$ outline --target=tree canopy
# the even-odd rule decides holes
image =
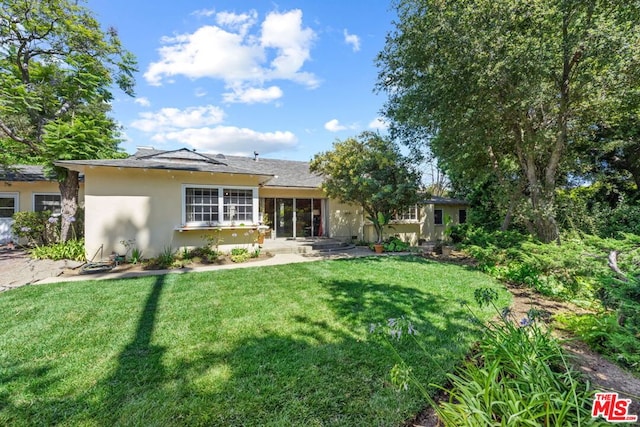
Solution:
[[[54,161],[61,159],[89,159],[118,155],[119,127],[108,115],[113,98],[112,87],[117,87],[129,95],[133,95],[136,62],[134,56],[123,48],[116,30],[112,28],[103,31],[91,11],[77,1],[69,0],[4,0],[0,6],[0,101],[0,145],[3,149],[0,158],[0,165],[18,162],[40,163],[49,167],[59,180],[62,199],[63,237],[65,241],[68,228],[67,219],[73,217],[77,209],[78,173],[54,167]]]
[[[324,175],[323,189],[328,196],[344,202],[350,202],[360,205],[376,230],[377,242],[381,242],[383,228],[395,214],[416,203],[420,195],[420,175],[411,164],[410,160],[401,154],[399,147],[391,140],[373,132],[364,132],[357,136],[334,142],[332,150],[315,155],[310,165],[310,171]]]
[[[392,121],[392,132],[413,148],[428,145],[457,187],[475,188],[493,182],[495,202],[506,217],[516,209],[531,232],[544,241],[557,239],[555,190],[580,171],[580,154],[598,147],[593,135],[598,126],[613,127],[638,115],[640,76],[640,7],[639,3],[598,0],[473,0],[461,2],[434,0],[398,0],[398,21],[377,61],[380,70],[377,89],[390,94],[385,113]]]

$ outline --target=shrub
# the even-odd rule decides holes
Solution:
[[[252,258],[252,256],[246,248],[232,248],[230,254],[231,261],[237,263],[245,262],[251,258]]]
[[[558,341],[546,330],[537,324],[535,317],[536,311],[531,309],[529,316],[516,323],[510,318],[505,310],[500,311],[494,304],[498,296],[496,291],[491,289],[476,289],[475,300],[481,305],[492,305],[501,316],[501,321],[486,324],[475,354],[454,372],[446,374],[450,384],[449,389],[431,384],[448,394],[449,400],[439,404],[429,395],[427,387],[416,380],[413,371],[419,367],[409,367],[403,362],[395,365],[391,371],[392,383],[400,389],[407,389],[410,383],[415,385],[434,408],[444,426],[525,425],[573,425],[588,424],[593,421],[589,410],[592,400],[592,394],[568,364]],[[391,319],[384,335],[397,339],[415,334],[411,323],[402,319]],[[424,347],[425,357],[433,358],[428,349]]]
[[[26,239],[29,246],[39,246],[52,244],[57,242],[59,233],[54,224],[58,222],[58,219],[51,216],[51,211],[31,212],[22,211],[16,212],[13,216],[14,222],[12,228],[13,234],[20,238]],[[49,218],[55,218],[50,223]]]
[[[171,268],[176,260],[175,254],[173,250],[170,246],[166,246],[163,250],[156,258],[149,260],[145,266],[145,268],[150,269],[166,269]]]
[[[51,211],[31,212],[21,211],[13,215],[14,222],[12,226],[12,233],[18,237],[25,239],[28,246],[37,246],[50,245],[58,242],[60,237],[61,221],[59,215],[53,215]],[[83,238],[84,216],[83,210],[79,209],[76,215],[72,220],[70,232],[71,240],[80,240]]]
[[[32,257],[39,259],[44,259],[61,260],[65,259],[79,261],[85,261],[85,252],[84,239],[80,240],[69,240],[63,243],[57,243],[45,246],[37,246],[30,251]]]
[[[383,247],[385,252],[403,252],[408,250],[410,245],[394,235],[383,242]]]

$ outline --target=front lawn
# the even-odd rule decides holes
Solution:
[[[412,320],[431,353],[429,357],[408,342],[399,344],[399,350],[411,366],[424,368],[417,373],[426,383],[443,380],[435,362],[450,368],[464,356],[477,334],[477,328],[459,302],[472,302],[474,289],[488,286],[501,289],[501,304],[507,303],[507,293],[488,276],[463,267],[441,264],[411,257],[375,257],[187,274],[107,281],[91,281],[25,287],[0,294],[0,425],[146,425],[287,426],[292,425],[395,426],[412,417],[426,404],[414,389],[400,394],[390,386],[389,370],[395,362],[388,350],[368,333],[369,324],[404,315]]]

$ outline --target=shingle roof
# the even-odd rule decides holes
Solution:
[[[450,205],[470,205],[466,200],[452,198],[436,196],[432,196],[431,198],[427,199],[422,202],[424,204]]]
[[[99,166],[112,167],[157,169],[180,170],[240,174],[261,175],[270,178],[264,186],[310,188],[318,188],[322,181],[321,177],[310,172],[308,162],[260,158],[255,158],[236,156],[227,156],[219,154],[201,153],[186,149],[172,150],[139,149],[135,154],[125,159],[95,160],[76,160],[55,162],[59,166],[72,165]]]
[[[45,175],[43,166],[39,165],[15,165],[9,170],[4,170],[0,169],[0,181],[49,181],[54,179],[46,177]]]

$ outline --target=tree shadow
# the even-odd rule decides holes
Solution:
[[[139,316],[134,336],[118,355],[116,367],[111,375],[94,386],[72,397],[42,398],[38,396],[56,387],[65,380],[57,371],[55,362],[42,363],[34,366],[33,361],[0,369],[0,383],[9,387],[0,393],[0,424],[15,425],[55,425],[81,421],[89,424],[109,426],[129,424],[128,420],[122,417],[122,408],[135,399],[142,391],[160,386],[163,382],[165,377],[162,358],[166,348],[151,344],[158,306],[165,279],[165,275],[156,277]],[[25,391],[35,397],[32,401],[14,403],[5,390],[10,390],[12,381],[22,380],[29,377],[29,384]]]
[[[241,334],[220,347],[213,336],[197,336],[188,351],[181,351],[168,361],[169,344],[154,345],[154,333],[158,327],[158,309],[168,276],[156,276],[147,294],[132,337],[118,354],[112,373],[86,390],[69,398],[48,398],[15,404],[4,393],[0,395],[0,423],[23,425],[35,424],[149,425],[397,425],[416,414],[425,404],[414,389],[407,394],[398,394],[389,383],[389,370],[395,362],[388,350],[372,335],[366,333],[369,324],[404,315],[411,319],[420,333],[420,338],[433,352],[426,354],[410,343],[401,343],[399,352],[413,364],[428,366],[433,358],[449,368],[466,350],[469,342],[457,338],[475,330],[463,308],[440,296],[415,287],[394,285],[381,280],[320,278],[319,290],[325,290],[324,305],[329,313],[316,316],[301,309],[291,314],[285,331],[277,328],[280,323],[266,324],[246,335]],[[62,379],[55,376],[55,363],[48,363],[28,372],[13,370],[13,377],[27,375],[33,378],[35,389],[45,389]],[[441,379],[442,373],[435,370],[417,373],[424,384]],[[216,330],[218,321],[204,319],[211,323],[199,330]],[[173,323],[163,323],[161,327],[176,327]],[[331,262],[362,262],[355,259]],[[14,381],[9,376],[0,381]]]

